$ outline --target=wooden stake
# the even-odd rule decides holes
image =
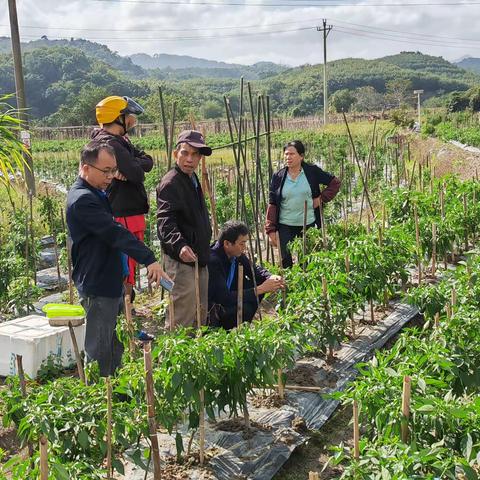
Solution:
[[[411,378],[408,376],[404,376],[403,382],[402,405],[402,415],[403,417],[401,425],[401,438],[402,442],[407,443],[409,438],[409,426],[410,410],[411,388]]]
[[[22,359],[22,355],[16,354],[17,373],[19,378],[22,397],[25,398],[27,397],[26,383],[25,378]],[[31,442],[27,442],[28,449],[29,453],[29,457],[32,458],[34,452],[33,448],[33,444]]]
[[[48,441],[46,436],[42,435],[39,440],[40,460],[40,480],[48,480]]]
[[[170,293],[169,295],[169,312],[168,310],[169,316],[169,323],[170,331],[173,331],[175,328],[175,321],[174,304],[173,297]]]
[[[419,221],[418,216],[417,207],[415,204],[414,209],[414,218],[415,224],[416,242],[417,256],[418,276],[418,283],[420,286],[422,279],[422,272],[421,249],[420,238],[419,225]]]
[[[106,433],[107,453],[107,479],[111,479],[113,474],[112,467],[112,388],[111,379],[109,375],[106,379],[107,401],[107,429]]]
[[[203,465],[204,463],[205,437],[205,407],[204,409],[205,401],[205,393],[203,387],[199,392],[200,401],[199,422],[199,450],[200,464]],[[195,283],[196,305],[196,316],[197,322],[198,334],[201,335],[201,324],[202,326],[201,315],[200,288],[199,281],[199,271],[198,258],[195,261]]]
[[[321,227],[322,236],[323,248],[325,250],[327,250],[328,246],[327,234],[326,229],[324,213],[322,200],[320,198],[320,204],[319,208]]]
[[[438,330],[440,318],[440,314],[438,311],[436,314],[435,312],[434,319],[434,324],[435,328],[437,328]]]
[[[243,266],[238,262],[238,269],[237,292],[237,328],[243,323],[243,282],[244,278],[243,271]]]
[[[435,278],[436,270],[436,251],[437,237],[437,233],[436,224],[432,222],[432,262],[431,273],[433,278]]]
[[[360,436],[359,423],[359,415],[358,404],[357,400],[354,400],[353,405],[353,429],[354,451],[354,458],[355,460],[359,460],[360,455],[359,440]]]
[[[310,471],[309,474],[309,480],[320,480],[319,474],[318,472],[314,472]]]
[[[154,480],[161,480],[161,469],[159,447],[157,433],[157,427],[155,417],[155,400],[152,367],[151,346],[151,342],[144,342],[144,365],[146,385],[146,390],[147,412],[148,418],[149,436],[151,444],[151,457],[153,458],[154,468]]]
[[[467,200],[466,193],[464,193],[463,196],[463,200],[464,220],[464,248],[466,253],[468,250],[468,237],[469,233],[468,230],[467,217],[468,213],[467,204]]]
[[[127,331],[129,342],[129,351],[132,356],[135,350],[134,335],[134,327],[131,312],[131,297],[127,293],[124,297],[124,302],[126,322]]]
[[[306,258],[306,243],[307,243],[306,239],[306,235],[307,215],[307,208],[308,210],[307,200],[305,200],[304,205],[303,227],[303,260],[302,258],[303,270],[305,271],[307,265]]]
[[[347,288],[350,288],[350,279],[349,281],[350,273],[350,261],[348,251],[345,256],[345,266],[347,278]],[[349,312],[350,322],[351,326],[352,338],[356,337],[355,325],[353,312],[351,311]]]
[[[83,364],[75,334],[74,329],[71,322],[69,322],[69,330],[71,338],[75,356],[77,367],[79,377],[82,382],[86,385],[86,379],[84,371]]]
[[[322,291],[323,297],[325,304],[325,308],[327,326],[331,324],[330,311],[328,292],[328,287],[326,278],[322,275]],[[332,361],[334,358],[334,350],[332,345],[329,345],[327,361]]]

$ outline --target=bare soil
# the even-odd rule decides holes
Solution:
[[[454,145],[435,138],[424,138],[419,135],[413,134],[409,136],[411,156],[413,160],[416,159],[425,165],[428,157],[432,161],[435,168],[435,176],[439,177],[450,174],[455,174],[463,180],[475,178],[476,174],[480,174],[480,155],[466,151]]]

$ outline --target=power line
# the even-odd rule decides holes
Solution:
[[[200,28],[192,28],[187,26],[179,29],[166,29],[162,28],[150,29],[146,28],[130,29],[112,29],[100,27],[98,28],[87,28],[65,27],[55,27],[44,25],[45,26],[22,25],[22,29],[25,28],[30,29],[72,31],[102,31],[121,32],[125,33],[132,32],[177,32],[194,31],[217,30],[246,29],[255,28],[263,28],[273,26],[278,26],[298,24],[302,24],[306,23],[305,19],[300,21],[294,21],[274,23],[265,24],[249,25],[212,26]],[[322,18],[308,18],[309,23],[322,20]],[[0,27],[8,27],[8,25],[0,25]]]
[[[334,3],[330,0],[325,0],[331,3],[324,3],[319,0],[314,0],[316,3],[291,3],[291,1],[288,3],[252,3],[247,1],[243,2],[228,0],[224,2],[214,1],[205,1],[201,0],[193,2],[186,0],[87,0],[85,1],[108,3],[113,3],[148,4],[168,5],[211,6],[239,6],[243,7],[247,6],[260,7],[336,7],[340,6],[361,7],[392,7],[447,6],[465,6],[480,5],[479,1],[461,2],[432,2],[434,3],[416,2],[388,3]]]
[[[366,25],[349,22],[342,21],[337,19],[334,19],[335,22],[342,24],[355,26],[377,31],[386,32],[393,32],[403,34],[410,36],[416,36],[433,38],[437,38],[447,40],[467,41],[476,42],[480,42],[480,40],[455,37],[453,37],[442,35],[438,35],[419,33],[398,30],[392,29],[388,29]]]
[[[89,40],[98,40],[114,42],[157,41],[196,41],[206,39],[239,38],[237,37],[250,37],[277,34],[282,34],[301,31],[314,30],[317,26],[310,26],[293,29],[287,29],[259,32],[238,33],[222,35],[185,36],[171,37],[154,37],[132,38],[127,38],[123,37],[119,38],[105,37],[89,37]],[[26,34],[21,36],[24,38],[31,38],[38,39],[38,35],[30,35]],[[50,38],[50,40],[69,40],[64,38]]]
[[[411,38],[394,36],[390,36],[387,34],[376,33],[358,29],[350,29],[345,27],[337,26],[334,31],[341,33],[361,37],[384,40],[401,43],[406,43],[418,45],[442,47],[466,49],[467,48],[472,49],[476,49],[480,48],[480,45],[451,44],[446,42],[422,41],[416,38]]]

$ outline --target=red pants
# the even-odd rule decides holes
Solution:
[[[115,220],[126,228],[137,238],[142,241],[144,240],[144,235],[146,227],[145,217],[142,213],[142,215],[138,215],[125,217],[116,217]],[[128,256],[128,261],[129,275],[125,282],[131,285],[135,285],[135,269],[137,262],[132,258]]]

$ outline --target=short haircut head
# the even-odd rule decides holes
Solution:
[[[83,147],[81,154],[81,159],[80,161],[81,165],[93,165],[97,163],[99,155],[101,151],[105,151],[114,157],[115,157],[115,152],[113,148],[109,144],[104,141],[99,141],[93,140]]]
[[[225,223],[222,227],[220,231],[219,238],[219,242],[222,247],[225,240],[231,243],[235,243],[240,236],[249,235],[249,230],[247,225],[243,222],[235,220],[230,220]]]
[[[301,141],[297,140],[293,140],[284,145],[283,150],[283,152],[285,152],[287,148],[291,147],[295,148],[298,153],[298,154],[303,155],[305,154],[305,147],[303,143]]]

